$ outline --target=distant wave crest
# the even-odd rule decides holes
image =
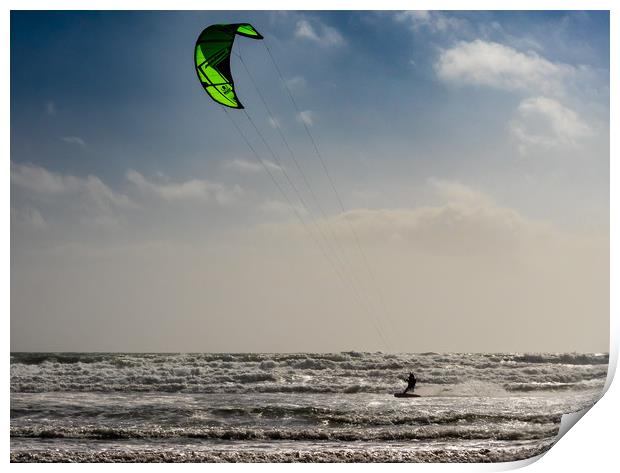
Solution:
[[[321,354],[303,353],[285,354],[240,353],[204,354],[54,353],[11,353],[11,392],[49,392],[53,391],[98,392],[113,392],[264,393],[367,393],[393,392],[405,387],[404,379],[411,370],[417,374],[420,392],[430,395],[462,395],[516,393],[549,390],[602,388],[607,372],[608,354],[397,354],[344,352]]]

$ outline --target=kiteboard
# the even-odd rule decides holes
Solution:
[[[411,393],[407,393],[397,392],[398,393],[394,393],[394,397],[401,398],[414,398],[421,397],[420,395]]]

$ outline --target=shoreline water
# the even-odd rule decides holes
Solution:
[[[314,463],[431,463],[438,462],[475,463],[508,462],[523,460],[545,453],[552,447],[554,440],[549,440],[526,446],[507,448],[488,448],[482,447],[467,449],[436,448],[429,450],[419,450],[410,447],[392,448],[375,447],[363,445],[357,448],[322,448],[316,451],[302,449],[285,451],[268,451],[264,448],[254,449],[245,445],[241,451],[211,449],[205,451],[189,448],[185,451],[170,451],[154,447],[120,451],[116,450],[92,451],[88,447],[81,451],[52,449],[11,452],[10,461],[15,463],[26,462],[54,463],[65,462],[96,463],[131,463],[135,462],[146,463]]]
[[[332,354],[19,354],[11,354],[11,462],[452,462],[515,461],[539,455],[553,446],[562,414],[579,410],[594,403],[602,393],[607,371],[607,354],[394,354],[349,352]],[[398,399],[391,394],[405,386],[400,378],[410,370],[417,374],[420,398]]]

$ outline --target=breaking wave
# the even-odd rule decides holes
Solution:
[[[321,354],[305,353],[281,354],[241,353],[200,354],[66,353],[11,353],[11,404],[10,409],[11,461],[183,461],[188,458],[200,461],[342,461],[480,461],[517,459],[548,448],[557,434],[562,414],[588,407],[600,396],[607,373],[607,354],[399,354],[346,352]],[[392,393],[403,389],[408,372],[417,374],[419,399],[395,399]]]
[[[47,439],[62,438],[108,440],[133,439],[167,439],[184,438],[226,440],[277,440],[300,441],[387,441],[442,439],[489,439],[489,427],[484,424],[460,425],[434,425],[403,429],[383,428],[367,428],[363,429],[343,428],[306,429],[290,428],[272,428],[268,429],[239,427],[235,428],[218,427],[202,428],[151,428],[147,429],[114,427],[64,427],[53,429],[47,428],[11,427],[11,438],[38,438]],[[514,423],[508,423],[504,426],[496,424],[492,439],[497,440],[541,439],[551,437],[557,433],[558,425],[553,423],[539,424],[524,424],[518,429],[514,429]]]
[[[415,371],[419,381],[419,389],[433,395],[491,394],[509,391],[514,393],[549,390],[601,388],[607,373],[608,354],[398,354],[344,352],[323,354],[296,353],[292,354],[229,353],[209,354],[13,353],[11,357],[11,392],[50,392],[55,391],[102,392],[273,393],[383,393],[403,389],[402,378],[410,371]]]

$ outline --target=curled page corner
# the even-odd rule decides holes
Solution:
[[[501,471],[517,469],[528,466],[536,462],[548,453],[559,440],[594,406],[598,400],[590,406],[581,410],[570,413],[564,414],[562,416],[558,433],[554,442],[548,450],[538,455],[513,462],[507,462],[502,464]],[[602,391],[601,398],[604,393],[606,391]]]
[[[606,382],[598,398],[589,406],[581,410],[570,413],[564,414],[562,416],[559,429],[554,444],[558,442],[599,400],[603,397],[608,390],[614,378],[617,365],[618,355],[617,347],[612,342],[610,345],[610,349],[607,373]]]
[[[561,420],[560,425],[556,439],[554,443],[557,443],[586,413],[592,408],[594,404],[579,411],[563,414]]]
[[[506,471],[520,469],[535,463],[543,457],[550,450],[548,450],[540,454],[527,458],[510,462],[500,463],[501,467],[494,471]]]

